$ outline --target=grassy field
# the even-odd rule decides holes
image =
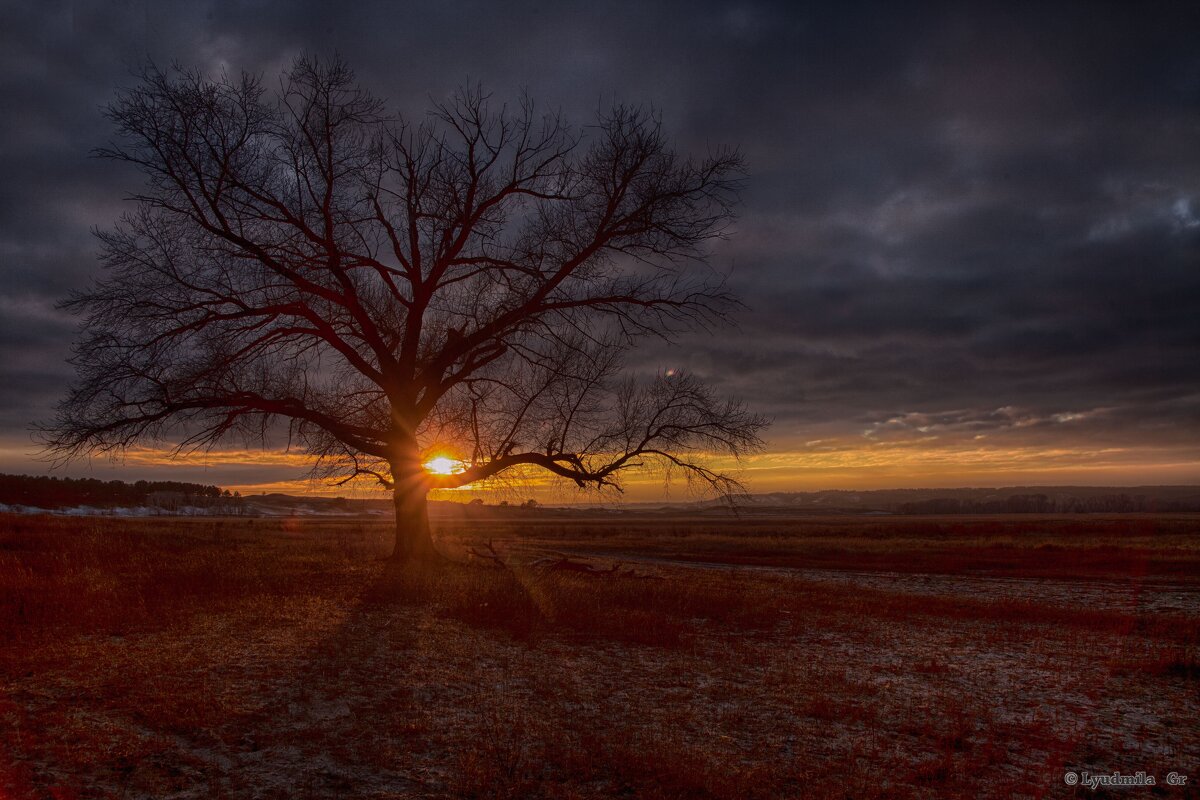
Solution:
[[[807,798],[1197,796],[1195,788],[1163,785],[1172,770],[1200,779],[1200,516],[710,518],[534,515],[442,521],[442,547],[460,557],[490,541],[512,568],[456,564],[434,572],[390,573],[379,557],[388,549],[386,525],[346,520],[0,518],[0,798],[636,797]],[[1156,790],[1068,788],[1065,770],[1156,775]],[[601,576],[531,566],[563,555],[618,572]]]

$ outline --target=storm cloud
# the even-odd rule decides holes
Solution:
[[[66,360],[75,323],[54,305],[99,272],[91,229],[112,224],[140,177],[88,154],[111,135],[100,108],[145,60],[274,76],[301,52],[345,55],[365,83],[410,117],[464,83],[480,81],[499,98],[528,93],[581,123],[615,100],[654,105],[682,151],[735,143],[750,167],[736,230],[712,255],[747,305],[733,329],[688,337],[671,348],[649,342],[634,355],[636,365],[690,368],[775,418],[771,448],[802,453],[812,442],[914,440],[1105,448],[1149,448],[1200,468],[1200,134],[1200,10],[1193,4],[918,5],[887,3],[471,3],[114,2],[4,5],[2,14],[0,170],[0,470],[45,471],[30,455],[29,424],[46,416],[71,379]]]

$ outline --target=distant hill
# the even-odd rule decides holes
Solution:
[[[245,513],[258,516],[353,516],[390,517],[393,513],[393,505],[390,495],[380,492],[370,499],[314,496],[297,496],[280,493],[248,495],[243,498]],[[429,500],[429,513],[434,517],[474,518],[485,519],[502,515],[506,518],[522,515],[546,513],[561,513],[563,509],[545,508],[514,503],[498,505],[467,504],[449,501]]]
[[[1083,513],[1200,512],[1200,486],[1149,486],[1127,487],[1065,486],[1015,486],[995,488],[896,489],[855,491],[833,490],[814,492],[782,492],[752,495],[741,504],[749,511],[808,512],[876,512],[900,514],[1029,513]],[[720,507],[720,501],[710,501],[699,505],[704,508]]]
[[[383,515],[391,513],[391,500],[383,494],[377,499],[351,499],[340,497],[304,496],[295,496],[282,493],[268,493],[270,494],[248,495],[244,498],[246,513],[258,516],[336,516]]]

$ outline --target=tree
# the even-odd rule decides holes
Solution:
[[[300,58],[271,93],[255,76],[207,78],[197,71],[148,69],[106,109],[119,138],[100,155],[137,166],[147,179],[130,212],[100,236],[106,276],[64,304],[82,317],[82,335],[73,352],[78,377],[44,434],[49,451],[64,459],[97,452],[115,454],[140,441],[171,441],[183,452],[239,437],[261,441],[278,432],[313,456],[316,474],[341,482],[366,475],[393,491],[397,525],[395,560],[431,555],[426,492],[481,481],[508,470],[544,470],[581,486],[618,488],[623,471],[641,465],[666,467],[729,497],[740,486],[704,457],[717,452],[737,457],[760,446],[764,419],[717,397],[692,375],[667,373],[641,383],[626,375],[620,358],[640,336],[670,337],[722,321],[736,301],[704,261],[707,243],[722,235],[731,217],[742,164],[737,152],[724,148],[697,160],[674,153],[654,113],[618,105],[582,132],[524,98],[513,107],[497,105],[479,90],[461,90],[417,125],[386,114],[383,103],[358,86],[345,63]],[[450,450],[462,467],[434,475],[422,464]]]

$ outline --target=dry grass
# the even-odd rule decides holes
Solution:
[[[520,539],[496,523],[459,524],[445,533],[453,547],[508,536],[512,571],[453,565],[434,571],[389,572],[379,560],[387,530],[378,524],[280,520],[78,520],[4,517],[0,525],[0,797],[879,797],[1037,797],[1066,795],[1062,770],[1197,772],[1200,738],[1195,726],[1200,645],[1200,526],[1194,518],[888,521],[637,521],[605,529],[592,519],[529,524]],[[522,568],[536,550],[621,554],[639,575],[603,578]],[[745,560],[782,569],[729,568]]]

